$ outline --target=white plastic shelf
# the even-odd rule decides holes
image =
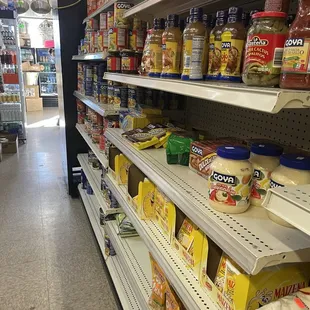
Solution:
[[[267,196],[264,202],[264,205],[267,210],[278,216],[292,225],[305,233],[310,236],[310,185],[300,185],[298,186],[280,187],[268,190]]]
[[[84,23],[85,23],[90,20],[90,19],[95,17],[101,13],[106,11],[109,10],[113,10],[112,6],[113,6],[116,1],[117,3],[117,0],[107,0],[106,3],[95,11],[84,19],[83,22]]]
[[[100,216],[99,208],[101,207],[105,214],[113,214],[121,212],[121,208],[109,208],[101,192],[101,170],[93,170],[89,164],[88,163],[88,154],[78,154],[77,158],[90,184],[99,203],[99,205],[96,210],[98,217]]]
[[[133,209],[128,203],[126,197],[126,186],[119,186],[112,177],[108,174],[105,179],[110,189],[122,207],[124,211],[131,221],[155,259],[162,268],[169,281],[188,310],[189,309],[193,310],[206,309],[219,309],[217,305],[213,302],[200,286],[199,282],[193,273],[184,263],[170,245],[167,239],[153,221],[149,220],[144,221],[140,220]]]
[[[94,153],[103,166],[106,168],[108,167],[108,160],[106,156],[100,152],[98,145],[92,142],[92,140],[85,131],[84,129],[84,125],[82,124],[76,124],[76,128],[86,142],[90,148]]]
[[[74,55],[72,56],[72,60],[81,61],[99,61],[106,60],[107,54],[107,52],[105,51],[103,52],[91,53],[80,55]]]
[[[117,73],[105,73],[105,79],[118,82],[154,89],[160,90],[202,99],[210,100],[235,106],[269,113],[277,113],[284,108],[306,108],[310,107],[310,99],[309,92],[305,91],[288,90],[284,90],[277,88],[271,88],[249,87],[243,84],[237,83],[224,83],[205,81],[198,82],[182,81],[179,79],[168,79],[152,78],[144,76],[133,75]]]
[[[106,232],[109,236],[113,246],[130,283],[131,288],[132,287],[141,309],[148,309],[148,301],[151,293],[152,285],[152,276],[150,259],[148,250],[140,237],[135,237],[121,238],[118,234],[118,230],[116,221],[108,221],[105,225]]]
[[[139,306],[137,299],[134,294],[129,281],[126,274],[123,270],[122,266],[117,256],[111,256],[107,257],[105,253],[105,249],[104,230],[101,226],[99,221],[95,209],[98,204],[94,195],[88,195],[85,190],[83,190],[80,183],[78,187],[83,202],[91,224],[95,234],[96,238],[110,274],[121,303],[124,310],[143,310]]]
[[[153,182],[191,219],[216,243],[246,271],[250,274],[256,274],[265,267],[277,265],[283,263],[310,261],[310,237],[299,231],[283,227],[272,222],[268,217],[264,208],[257,208],[253,207],[243,214],[235,215],[219,213],[209,206],[207,195],[207,181],[186,167],[178,165],[167,165],[165,149],[153,149],[141,151],[135,149],[130,142],[121,136],[122,131],[118,129],[108,129],[104,135],[118,148]]]
[[[102,116],[114,115],[118,115],[119,113],[120,108],[116,108],[112,105],[98,103],[93,97],[83,95],[83,94],[77,91],[74,91],[74,96],[80,100],[89,107]]]

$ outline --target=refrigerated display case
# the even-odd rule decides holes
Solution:
[[[0,22],[1,40],[2,40],[0,48],[1,72],[0,99],[0,131],[4,131],[18,134],[20,140],[26,140],[26,134],[25,125],[26,121],[25,104],[23,78],[21,68],[21,57],[18,36],[18,26],[15,12],[3,10],[4,11],[0,11]]]
[[[21,47],[21,56],[22,62],[26,62],[27,61],[31,63],[31,64],[36,63],[36,57],[35,48],[23,47]]]

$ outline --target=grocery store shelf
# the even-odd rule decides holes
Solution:
[[[197,98],[209,100],[244,108],[270,113],[277,113],[284,108],[303,108],[310,107],[310,99],[309,92],[305,91],[288,90],[284,90],[277,88],[271,88],[249,87],[243,84],[237,83],[224,83],[205,81],[198,82],[184,81],[173,79],[167,79],[153,78],[142,76],[117,73],[105,73],[105,78],[108,80],[160,90]]]
[[[292,225],[310,236],[310,194],[310,185],[300,185],[298,186],[280,187],[269,190],[266,198],[264,202],[264,205],[267,210],[278,216]]]
[[[121,238],[118,234],[118,230],[116,221],[108,221],[105,225],[105,229],[110,238],[112,244],[124,270],[137,299],[141,309],[148,309],[148,301],[151,293],[152,285],[152,281],[151,266],[148,249],[147,248],[140,237],[135,237]]]
[[[123,271],[122,266],[117,256],[111,256],[107,257],[105,253],[105,248],[104,231],[99,222],[96,214],[94,210],[97,204],[96,204],[94,195],[88,195],[85,190],[83,190],[80,183],[78,187],[79,191],[89,218],[97,240],[102,254],[104,258],[116,290],[118,294],[119,298],[124,310],[143,310],[139,306],[136,298],[130,285],[125,272]]]
[[[72,60],[82,61],[86,61],[91,60],[93,61],[98,60],[105,60],[107,56],[107,51],[103,51],[105,52],[90,53],[81,55],[74,55],[72,56]]]
[[[87,178],[87,179],[91,186],[98,201],[99,205],[97,208],[96,213],[97,211],[98,216],[100,216],[99,209],[99,207],[101,207],[105,214],[113,214],[118,213],[122,210],[119,208],[109,208],[103,196],[100,188],[101,186],[101,170],[93,170],[89,164],[88,163],[88,154],[78,154],[77,158]]]
[[[59,95],[56,93],[42,93],[41,91],[41,97],[56,97]]]
[[[79,132],[90,148],[94,153],[103,166],[106,168],[108,167],[108,160],[105,155],[102,154],[99,149],[98,145],[92,142],[92,140],[84,130],[84,125],[82,124],[76,124],[76,128]]]
[[[255,275],[265,267],[284,263],[310,261],[310,238],[300,231],[282,227],[270,221],[264,209],[252,207],[247,212],[237,215],[218,213],[209,206],[207,195],[207,180],[199,176],[187,167],[176,165],[167,165],[165,149],[153,149],[141,151],[134,149],[130,142],[121,136],[122,131],[118,129],[108,129],[104,135],[127,157],[153,182],[190,218],[215,242],[247,272]]]
[[[98,103],[93,97],[83,95],[83,94],[77,91],[74,91],[74,96],[80,100],[89,107],[95,111],[102,116],[115,115],[119,114],[119,107],[118,109],[113,106],[114,105],[102,104]]]
[[[106,1],[106,3],[91,14],[84,19],[83,22],[84,23],[85,23],[96,16],[105,11],[108,9],[112,9],[111,10],[113,9],[111,8],[117,0],[110,0]]]
[[[194,310],[195,309],[219,309],[203,290],[192,271],[189,269],[179,257],[176,251],[172,248],[167,239],[161,232],[153,221],[149,220],[144,221],[140,220],[135,212],[128,203],[126,197],[126,187],[117,185],[113,178],[108,174],[105,179],[110,189],[122,207],[124,211],[131,221],[142,239],[153,256],[162,268],[165,274],[186,307],[188,309]]]

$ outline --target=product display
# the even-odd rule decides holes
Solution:
[[[280,158],[280,166],[273,171],[270,178],[270,187],[272,188],[290,186],[295,186],[301,184],[310,184],[310,158],[301,155],[287,154],[283,154]],[[284,220],[270,212],[268,212],[269,218],[275,222],[281,225],[293,228],[293,226],[288,223]]]
[[[116,216],[116,220],[118,227],[118,232],[121,237],[129,237],[138,236],[138,235],[134,227],[128,218],[124,213],[121,213]]]

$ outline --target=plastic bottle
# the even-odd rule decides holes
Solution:
[[[193,79],[197,80],[202,79],[203,53],[205,52],[203,47],[206,31],[204,24],[202,22],[203,12],[201,8],[192,8],[190,11],[190,16],[189,23],[186,27],[183,34],[183,61],[182,80],[186,80]],[[194,49],[194,58],[193,55],[193,47]],[[195,40],[192,39],[195,37]]]
[[[162,36],[162,72],[161,77],[166,78],[180,78],[180,63],[182,44],[182,35],[179,26],[179,16],[173,14],[167,16],[167,23],[166,28]]]
[[[160,75],[162,71],[162,35],[164,31],[165,25],[165,20],[163,19],[154,19],[153,29],[150,36],[149,42],[150,42],[149,46],[150,54],[150,70],[148,75],[152,77],[160,77]]]

